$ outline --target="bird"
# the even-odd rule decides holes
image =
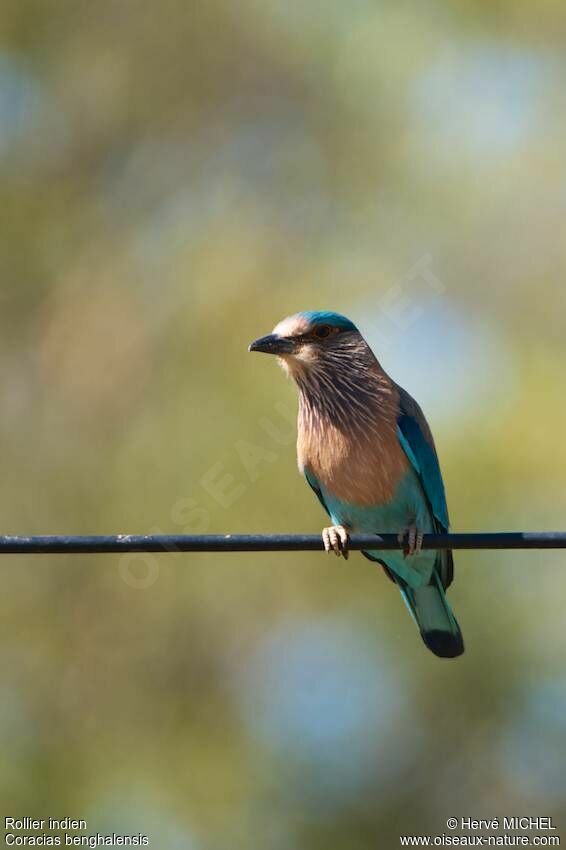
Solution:
[[[432,433],[419,404],[387,374],[356,325],[342,314],[330,311],[300,311],[277,323],[272,333],[254,340],[248,350],[274,355],[298,389],[297,465],[332,522],[321,531],[325,550],[347,558],[351,533],[396,533],[402,547],[398,550],[363,550],[364,556],[381,565],[389,578],[396,584],[427,648],[438,657],[453,658],[465,652],[461,630],[445,595],[454,575],[452,551],[422,549],[424,533],[448,533],[449,520],[445,489]]]

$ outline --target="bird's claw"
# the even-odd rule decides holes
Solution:
[[[418,529],[416,525],[412,524],[398,534],[398,539],[400,543],[406,543],[403,551],[405,557],[417,554],[421,551],[423,540],[423,532]]]
[[[349,541],[349,536],[347,530],[341,525],[325,527],[322,532],[322,538],[326,552],[334,551],[337,556],[343,555],[344,559],[348,559],[349,553],[348,547]]]

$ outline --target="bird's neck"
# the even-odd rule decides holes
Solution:
[[[372,358],[348,360],[348,364],[338,370],[310,369],[308,377],[296,379],[299,386],[299,407],[297,445],[297,458],[299,469],[304,473],[308,470],[324,489],[337,498],[352,504],[369,505],[384,502],[392,497],[393,489],[405,464],[396,435],[396,425],[399,396],[398,388],[382,369],[372,354]]]
[[[396,386],[383,370],[367,345],[358,351],[341,360],[325,360],[294,376],[299,392],[299,430],[304,435],[324,439],[324,435],[336,430],[344,434],[349,434],[357,440],[390,425],[395,418]]]

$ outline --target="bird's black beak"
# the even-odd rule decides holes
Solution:
[[[251,352],[256,351],[270,354],[279,355],[292,354],[295,350],[295,345],[292,340],[275,334],[270,334],[253,341],[249,346],[248,350]]]

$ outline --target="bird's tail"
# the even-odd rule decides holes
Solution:
[[[464,645],[462,635],[457,621],[447,601],[444,588],[439,573],[440,563],[433,570],[429,584],[419,588],[412,588],[398,576],[394,576],[406,604],[419,630],[425,645],[436,655],[440,657],[456,657],[464,653]]]

